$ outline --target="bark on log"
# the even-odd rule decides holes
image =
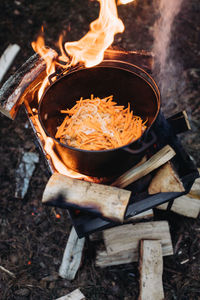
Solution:
[[[32,98],[34,89],[40,85],[46,75],[46,64],[44,60],[40,58],[38,54],[34,54],[4,83],[0,90],[0,111],[8,117],[14,119],[18,110],[20,106],[23,102],[28,93],[30,93]],[[48,53],[51,57],[56,57],[56,52],[50,49]]]
[[[133,262],[138,260],[138,252],[140,240],[145,239],[155,239],[161,241],[162,249],[162,256],[173,255],[173,250],[171,238],[169,230],[168,222],[164,221],[159,221],[155,222],[150,222],[134,224],[128,224],[116,227],[103,231],[104,242],[105,244],[106,250],[97,252],[96,265],[100,267],[123,264]]]
[[[139,268],[140,272],[140,289],[139,300],[164,300],[164,295],[162,279],[163,268],[162,249],[160,241],[152,240],[142,240],[140,247],[140,264]]]
[[[118,222],[123,222],[125,212],[131,193],[130,191],[125,190],[110,186],[93,183],[71,178],[57,173],[54,173],[49,180],[45,188],[42,199],[42,204],[54,205],[62,207],[69,207],[69,206],[87,210],[95,212],[100,214],[104,217]]]

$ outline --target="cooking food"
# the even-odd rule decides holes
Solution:
[[[61,110],[61,113],[66,114],[66,116],[64,120],[57,130],[55,137],[63,143],[76,148],[87,150],[105,150],[120,147],[128,144],[138,139],[142,135],[146,128],[147,119],[145,122],[138,116],[133,115],[133,111],[130,110],[130,103],[128,103],[128,107],[120,106],[115,102],[113,100],[113,95],[101,99],[92,95],[90,99],[85,99],[81,98],[71,109]]]

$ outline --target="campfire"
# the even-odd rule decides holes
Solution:
[[[66,42],[63,46],[62,35],[59,40],[60,56],[56,51],[45,46],[43,33],[38,37],[37,41],[32,43],[33,48],[41,57],[33,56],[21,69],[16,76],[24,78],[20,84],[8,89],[5,94],[9,92],[10,96],[3,105],[4,112],[14,117],[19,106],[23,102],[38,143],[52,176],[44,194],[43,203],[50,205],[68,208],[79,237],[106,227],[114,226],[116,221],[123,223],[123,219],[137,214],[189,192],[191,186],[198,174],[194,164],[182,147],[175,133],[182,131],[188,127],[187,117],[183,114],[173,116],[167,121],[160,110],[160,95],[158,87],[149,73],[152,67],[153,60],[152,53],[105,50],[112,44],[115,34],[124,31],[123,22],[118,18],[115,1],[100,1],[100,9],[99,18],[91,23],[90,30],[83,38],[76,42]],[[133,143],[115,149],[99,151],[85,151],[64,145],[55,138],[55,133],[63,118],[60,112],[64,108],[73,106],[74,100],[94,94],[104,98],[108,92],[115,94],[115,98],[120,100],[119,104],[126,105],[128,99],[134,99],[131,105],[136,113],[147,121],[147,131]],[[75,179],[70,181],[69,186],[75,186],[73,193],[82,188],[87,190],[91,186],[94,190],[93,195],[78,194],[71,199],[67,199],[62,185],[55,194],[51,195],[51,189],[53,185],[59,187],[59,181],[63,178],[63,184],[67,185],[64,175]],[[168,187],[159,187],[154,192],[150,192],[155,170],[166,163],[173,158],[168,172],[163,171]],[[129,189],[129,194],[125,189],[121,199],[115,187]],[[109,189],[104,196],[106,200],[102,203],[101,196],[104,190]],[[99,190],[99,198],[95,190],[99,187],[94,184],[102,184]],[[62,175],[58,181],[55,177],[57,173]],[[79,209],[78,215],[74,209]],[[91,182],[86,183],[77,179]],[[117,215],[115,206],[119,211]]]
[[[38,147],[46,163],[49,174],[49,180],[43,193],[42,204],[68,209],[73,225],[79,238],[81,238],[108,228],[114,229],[117,225],[125,223],[131,218],[146,212],[153,208],[166,203],[166,209],[170,210],[176,198],[188,194],[195,180],[199,175],[194,162],[182,146],[177,135],[190,129],[189,123],[186,112],[182,111],[166,119],[160,108],[160,90],[151,75],[152,68],[154,61],[152,53],[143,51],[122,51],[109,49],[114,39],[115,34],[122,33],[124,29],[122,21],[118,18],[116,5],[114,0],[110,1],[101,0],[99,18],[91,23],[89,32],[79,41],[63,43],[63,35],[59,39],[59,52],[46,46],[43,31],[36,41],[32,43],[33,48],[38,54],[33,55],[4,85],[0,94],[1,106],[1,111],[10,118],[14,119],[20,106],[23,105],[35,136]],[[136,140],[116,148],[97,151],[77,149],[72,146],[65,145],[55,137],[56,131],[62,123],[64,117],[60,112],[66,108],[72,108],[75,100],[89,97],[93,94],[101,98],[106,97],[110,93],[119,101],[119,105],[125,106],[127,99],[135,99],[131,104],[132,109],[145,120],[147,129]],[[117,4],[127,4],[129,0],[121,1]],[[99,260],[101,265],[101,254]]]

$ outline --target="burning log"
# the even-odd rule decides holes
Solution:
[[[172,211],[183,216],[193,218],[197,218],[200,212],[200,178],[198,178],[194,183],[189,193],[180,197],[175,199],[170,209],[170,211]],[[167,203],[157,206],[157,208],[163,210],[167,210],[168,206],[168,203]]]
[[[138,251],[140,240],[148,239],[155,240],[160,240],[162,248],[162,256],[172,255],[173,251],[171,239],[168,222],[164,221],[158,221],[156,222],[149,222],[134,224],[128,224],[116,227],[103,231],[104,242],[105,244],[106,250],[100,251],[97,254],[96,261],[96,265],[100,267],[107,267],[107,266],[123,264],[138,261]]]
[[[56,173],[54,173],[51,177],[47,184],[43,195],[42,202],[46,204],[49,203],[53,204],[59,201],[60,205],[65,207],[67,202],[70,207],[76,206],[76,208],[80,208],[92,211],[96,210],[96,211],[101,213],[105,218],[109,218],[119,222],[123,222],[125,212],[131,193],[130,191],[124,190],[114,187],[83,181],[76,179],[70,178],[66,176]]]
[[[42,82],[46,75],[46,64],[43,58],[41,58],[36,54],[34,54],[4,83],[0,90],[0,111],[8,117],[14,119],[20,106],[24,100],[32,100],[34,95],[35,90],[40,86]],[[56,56],[56,52],[50,49],[48,53],[49,56],[54,57]]]
[[[141,240],[140,251],[140,291],[139,300],[164,300],[164,295],[162,279],[163,268],[162,249],[160,241],[154,240]]]

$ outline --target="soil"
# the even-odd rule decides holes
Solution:
[[[38,152],[33,141],[34,137],[24,112],[22,109],[13,122],[1,114],[0,116],[1,128],[1,136],[0,153],[1,157],[0,176],[0,265],[16,275],[13,277],[0,269],[0,299],[31,299],[38,300],[55,299],[65,295],[77,288],[81,289],[86,298],[92,300],[137,299],[139,292],[139,275],[137,263],[99,269],[95,265],[95,252],[99,244],[86,241],[82,263],[75,280],[71,281],[59,277],[58,271],[71,227],[71,223],[66,210],[44,207],[41,203],[42,192],[48,179],[46,167],[41,156],[30,182],[28,192],[22,200],[15,197],[16,170],[24,152]],[[46,43],[52,47],[56,47],[56,42],[60,33],[65,30],[67,40],[76,40],[80,38],[88,31],[89,23],[98,16],[99,6],[98,2],[85,0],[51,1],[38,0],[32,1],[19,0],[11,1],[0,0],[0,55],[10,43],[17,43],[22,48],[5,78],[4,82],[23,63],[32,55],[31,41],[35,39],[42,25],[44,26]],[[199,19],[200,7],[199,0],[183,0],[182,7],[173,24],[170,48],[170,58],[174,65],[181,65],[180,77],[176,78],[179,88],[174,89],[170,85],[162,96],[162,108],[166,116],[185,108],[188,113],[192,130],[180,137],[184,146],[200,167],[199,147],[200,143],[200,110],[199,106],[200,92],[200,49],[199,45],[200,31],[200,23]],[[164,266],[163,279],[165,299],[195,300],[200,298],[200,220],[187,218],[171,213],[155,212],[155,219],[160,220],[168,220],[175,254],[164,258]],[[157,6],[160,0],[135,0],[134,3],[118,7],[118,12],[126,27],[125,33],[116,36],[114,46],[130,50],[144,49],[151,52],[153,45],[153,26],[158,17],[158,11]]]

